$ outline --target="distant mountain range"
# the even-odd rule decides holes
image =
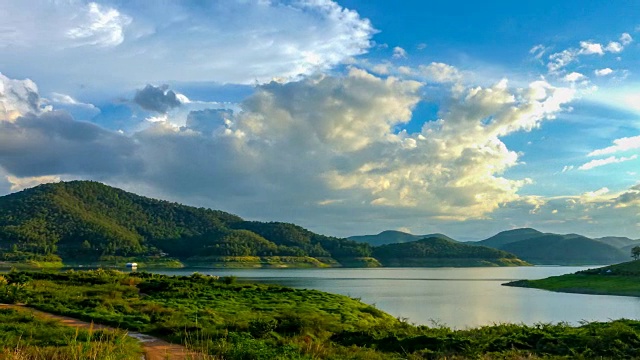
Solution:
[[[631,248],[635,246],[640,246],[640,239],[636,240],[624,237],[612,237],[590,238],[576,234],[562,234],[543,233],[530,227],[501,232],[487,239],[475,242],[466,242],[465,244],[485,246],[515,254],[519,258],[531,263],[538,264],[572,265],[587,264],[610,264],[629,260]],[[389,244],[394,243],[394,239],[400,240],[422,238],[422,236],[409,234],[397,231],[385,231],[377,235],[355,236],[348,238],[358,241],[363,241],[373,244]],[[437,237],[451,239],[439,233]],[[395,241],[396,244],[404,241]]]
[[[454,241],[456,240],[450,238],[445,235],[437,233],[424,235],[415,235],[399,231],[387,230],[375,235],[370,235],[352,236],[347,239],[367,243],[373,246],[377,246],[389,244],[405,243],[419,240],[427,238],[439,238]]]
[[[491,248],[458,243],[440,234],[433,234],[423,241],[396,233],[395,242],[410,241],[377,247],[368,243],[316,234],[297,225],[284,223],[247,221],[238,216],[221,211],[187,206],[148,198],[92,181],[73,181],[42,185],[16,193],[0,197],[0,262],[43,262],[88,263],[134,259],[176,259],[188,263],[257,266],[263,264],[279,266],[443,266],[488,266],[527,265],[513,254]]]

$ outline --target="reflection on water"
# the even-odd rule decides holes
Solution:
[[[604,296],[556,293],[540,290],[500,286],[504,282],[521,279],[535,279],[575,272],[587,267],[542,267],[491,268],[388,268],[366,269],[179,269],[155,270],[154,272],[175,275],[189,275],[195,271],[219,276],[232,275],[256,282],[279,284],[299,288],[314,289],[351,296],[370,304],[395,316],[407,318],[411,322],[430,325],[434,322],[457,328],[462,328],[504,322],[532,324],[542,322],[567,322],[576,324],[583,320],[592,321],[604,321],[621,318],[640,318],[640,299],[632,297]]]

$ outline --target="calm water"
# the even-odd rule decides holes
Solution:
[[[461,328],[505,322],[533,324],[540,322],[566,322],[577,324],[581,321],[606,321],[612,319],[627,318],[640,319],[640,298],[628,297],[555,293],[541,290],[500,286],[504,282],[521,279],[535,279],[575,272],[587,267],[518,267],[514,268],[388,268],[366,269],[191,269],[159,270],[154,272],[175,275],[189,275],[195,271],[205,274],[220,275],[233,275],[256,282],[278,284],[299,288],[314,289],[355,297],[395,316],[408,318],[410,322],[429,325],[435,322],[457,328]]]

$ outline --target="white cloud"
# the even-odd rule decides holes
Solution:
[[[609,75],[613,73],[613,70],[610,68],[605,68],[601,69],[598,69],[594,71],[594,74],[597,76],[605,76]]]
[[[530,49],[529,53],[534,56],[535,59],[541,59],[543,55],[547,52],[548,48],[541,44],[538,44]]]
[[[579,54],[584,55],[593,55],[591,54],[603,55],[604,51],[602,45],[598,43],[594,43],[589,41],[581,41],[580,44],[581,50],[580,48]]]
[[[580,166],[578,169],[583,170],[589,170],[594,168],[611,164],[624,162],[637,159],[638,157],[637,155],[633,155],[629,157],[622,157],[618,158],[614,156],[609,157],[604,159],[595,159],[588,162]]]
[[[624,46],[618,42],[608,42],[610,43],[606,46],[605,51],[612,53],[619,53],[623,51],[624,50]]]
[[[210,81],[252,84],[267,82],[275,78],[290,80],[330,68],[354,56],[366,52],[371,45],[371,38],[375,31],[368,20],[330,0],[284,2],[259,0],[206,2],[194,7],[182,2],[114,2],[98,1],[81,6],[75,1],[38,0],[34,2],[4,1],[0,19],[3,28],[11,28],[12,32],[0,34],[0,48],[11,50],[3,52],[3,71],[15,73],[27,73],[38,81],[57,85],[56,91],[70,94],[80,86],[102,89],[108,86],[138,87],[147,83],[164,83],[168,81]],[[42,66],[42,59],[46,59],[46,66]]]
[[[417,50],[423,50],[427,48],[427,44],[425,43],[419,43],[416,47]]]
[[[425,76],[427,81],[432,81],[440,83],[457,82],[461,80],[462,76],[458,69],[453,66],[443,63],[432,62],[431,64],[427,65],[420,65],[419,68],[420,72]]]
[[[533,82],[525,89],[511,89],[505,79],[489,87],[464,88],[442,100],[440,120],[428,122],[417,133],[397,132],[397,127],[413,119],[413,109],[420,100],[421,83],[392,77],[380,78],[358,69],[352,69],[345,76],[319,76],[288,83],[271,83],[258,86],[255,93],[243,102],[238,112],[220,109],[205,109],[191,112],[183,126],[176,126],[173,111],[163,114],[163,121],[148,124],[146,128],[129,136],[105,130],[88,123],[74,121],[66,114],[56,111],[19,118],[0,129],[0,166],[14,177],[83,176],[164,194],[183,199],[197,197],[221,208],[248,216],[292,221],[308,213],[316,220],[319,212],[328,216],[362,212],[363,217],[387,214],[392,207],[394,216],[403,217],[408,213],[424,218],[457,220],[483,217],[505,204],[519,199],[518,190],[531,179],[509,179],[502,174],[518,163],[519,154],[507,148],[500,138],[514,132],[533,129],[546,119],[552,119],[573,96],[573,90],[554,87],[543,81]]]
[[[400,47],[394,47],[392,57],[395,59],[406,59],[407,57],[407,51]]]
[[[619,41],[625,46],[630,44],[634,41],[633,40],[632,36],[628,33],[624,33],[620,36]]]
[[[27,113],[39,113],[44,110],[41,105],[41,101],[36,84],[29,79],[21,80],[9,79],[0,72],[0,121],[15,121],[16,118]]]
[[[574,82],[586,79],[586,76],[580,73],[576,72],[572,72],[572,73],[566,75],[563,79],[565,81],[570,82]]]
[[[640,136],[633,137],[628,137],[617,139],[613,141],[614,145],[601,149],[595,150],[589,153],[588,156],[598,156],[612,154],[636,149],[640,149]]]
[[[81,19],[77,25],[66,30],[66,36],[73,41],[73,46],[83,46],[87,45],[104,47],[109,46],[116,46],[120,44],[124,41],[124,28],[131,23],[132,19],[125,15],[120,14],[118,10],[100,5],[96,3],[92,2],[85,6],[79,13],[74,16],[74,20]]]
[[[19,191],[28,188],[47,183],[52,183],[61,181],[60,176],[53,175],[49,176],[25,177],[6,176],[7,181],[11,184],[9,189],[12,191]]]

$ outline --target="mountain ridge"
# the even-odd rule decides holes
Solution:
[[[374,247],[368,244],[314,233],[297,225],[288,223],[248,221],[236,215],[217,210],[194,207],[162,200],[152,199],[92,181],[73,181],[42,185],[0,197],[0,261],[92,261],[96,262],[129,259],[178,259],[182,261],[196,261],[201,264],[242,262],[247,266],[271,265],[288,267],[293,261],[311,266],[378,266],[378,260],[372,257]],[[458,247],[461,253],[479,251]],[[490,255],[485,263],[490,264],[496,256]],[[508,258],[516,258],[509,253]]]

